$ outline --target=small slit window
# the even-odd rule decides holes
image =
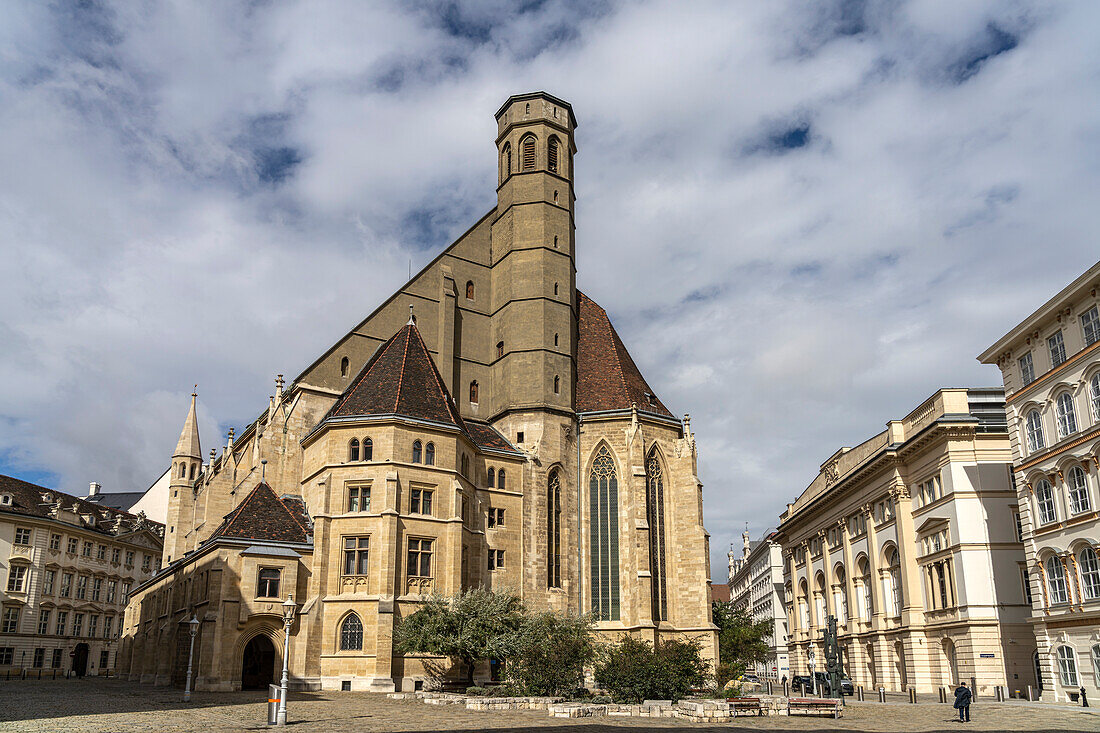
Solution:
[[[557,346],[559,345],[559,334],[555,333],[554,336],[554,345]]]
[[[556,297],[558,294],[558,283],[555,282],[553,286],[553,293]]]
[[[521,154],[521,170],[526,171],[531,171],[535,170],[536,164],[536,138],[532,135],[528,135],[520,142]]]
[[[555,173],[559,173],[559,168],[560,144],[558,138],[552,136],[549,141],[548,148],[548,171]]]
[[[479,400],[479,389],[478,382],[475,380],[470,383],[469,392],[469,401],[474,404],[477,404]]]
[[[349,374],[350,363],[348,357],[343,357],[341,360],[340,369],[342,377],[347,377]]]
[[[470,300],[474,300],[475,295],[475,291],[474,284],[471,280],[466,283],[466,299]]]
[[[510,175],[512,171],[512,151],[509,143],[505,143],[502,149],[501,157],[502,171],[501,180],[507,179]]]
[[[505,342],[501,341],[497,343],[497,359],[504,357],[504,343]]]
[[[553,389],[555,394],[560,394],[560,377],[555,375],[553,383]]]
[[[435,450],[434,443],[429,442],[425,448],[425,452],[424,461],[425,465],[434,465],[435,454]]]

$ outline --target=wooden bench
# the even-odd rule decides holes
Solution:
[[[758,716],[763,714],[760,697],[731,697],[727,699],[730,709],[735,715],[750,712],[755,712]]]
[[[839,718],[841,706],[840,701],[834,699],[822,698],[789,698],[788,703],[788,715],[792,715],[796,713],[809,715],[825,713],[831,713],[834,718]]]

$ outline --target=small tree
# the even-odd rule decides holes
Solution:
[[[770,649],[768,640],[774,632],[773,620],[763,620],[755,623],[746,610],[737,608],[731,601],[716,601],[712,603],[713,620],[718,629],[719,661],[716,672],[716,676],[719,688],[751,666],[766,660]]]
[[[675,639],[659,642],[655,646],[646,641],[625,635],[620,642],[609,646],[604,650],[596,667],[596,683],[607,690],[617,702],[637,704],[647,699],[668,699],[676,701],[685,696],[690,689],[701,686],[708,672],[708,666],[701,656],[699,642]]]
[[[590,618],[545,612],[528,617],[520,628],[507,663],[506,673],[509,681],[521,694],[536,696],[556,696],[570,694],[582,686],[584,669],[595,658],[595,648],[591,633],[593,624]]]
[[[519,598],[513,595],[498,594],[482,589],[472,589],[451,598],[431,598],[418,610],[401,621],[394,631],[394,648],[403,654],[431,654],[443,656],[465,665],[467,671],[466,682],[472,687],[475,665],[482,660],[507,657],[523,620],[525,610]]]

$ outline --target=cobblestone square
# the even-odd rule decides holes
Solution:
[[[300,693],[291,695],[287,728],[302,733],[336,733],[369,731],[377,733],[493,730],[510,731],[531,729],[590,732],[632,729],[678,731],[751,730],[800,731],[823,730],[890,731],[951,731],[964,726],[954,720],[951,706],[934,703],[851,703],[840,720],[801,717],[743,718],[724,726],[701,726],[677,719],[559,719],[549,717],[545,711],[471,711],[457,705],[435,706],[412,700],[391,700],[380,694],[356,693]],[[136,685],[119,680],[87,679],[77,680],[0,682],[0,731],[106,733],[130,731],[201,731],[205,733],[265,730],[265,694],[258,692],[230,693],[195,693],[193,703],[182,704],[180,690]],[[1055,732],[1100,731],[1100,712],[1014,702],[998,703],[980,701],[972,707],[972,721],[965,728],[980,731],[1038,731]]]

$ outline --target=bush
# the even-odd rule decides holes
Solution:
[[[616,702],[636,704],[648,699],[669,699],[675,702],[684,697],[688,691],[703,684],[709,667],[701,656],[699,643],[695,641],[675,640],[659,641],[654,647],[649,642],[626,636],[617,644],[611,645],[604,650],[596,667],[596,682],[600,687],[609,691]]]
[[[592,623],[589,618],[546,612],[526,617],[520,628],[507,659],[506,672],[509,683],[520,691],[523,696],[571,696],[583,685],[583,668],[595,658],[595,648],[591,633]]]
[[[487,690],[485,688],[478,686],[472,686],[467,688],[466,689],[465,694],[468,696],[484,696],[487,694]]]
[[[591,698],[590,702],[593,704],[610,704],[614,701],[610,696],[604,695],[596,695]]]

